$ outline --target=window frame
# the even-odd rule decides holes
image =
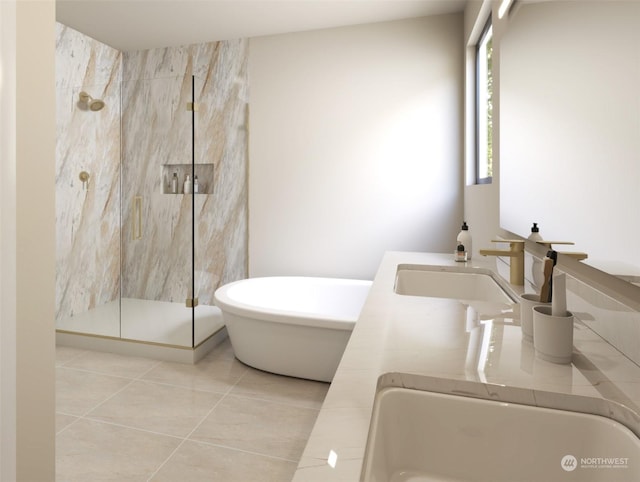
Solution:
[[[481,88],[486,88],[486,82],[481,84],[482,79],[480,77],[481,73],[480,62],[482,61],[486,63],[487,55],[481,56],[481,52],[484,48],[489,33],[492,41],[493,39],[493,28],[491,15],[489,15],[486,23],[482,30],[475,48],[476,57],[475,62],[475,116],[474,120],[475,136],[475,184],[491,184],[493,177],[493,162],[491,162],[491,172],[489,176],[484,177],[480,177],[480,172],[488,170],[486,164],[489,157],[481,155],[481,141],[487,142],[489,135],[481,135],[481,127],[488,127],[488,122],[480,122],[481,109],[480,104],[481,99],[487,98],[486,94],[481,95]],[[491,123],[491,141],[493,141],[493,121]],[[488,110],[485,106],[481,114],[486,114]],[[492,145],[491,156],[491,161],[493,161],[493,147]],[[492,113],[491,119],[493,120],[493,109],[491,109]],[[493,91],[490,99],[493,101]],[[491,51],[493,55],[493,44]],[[491,76],[493,81],[493,74]]]

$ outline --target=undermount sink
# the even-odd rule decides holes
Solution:
[[[380,390],[376,396],[361,480],[369,482],[390,481],[396,482],[519,481],[558,481],[605,482],[640,480],[640,440],[628,428],[613,420],[595,415],[409,389],[392,387]]]
[[[511,304],[515,302],[490,274],[474,271],[447,271],[429,266],[407,265],[400,264],[397,270],[394,290],[396,294],[405,295],[482,301]]]

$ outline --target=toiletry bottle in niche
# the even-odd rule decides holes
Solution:
[[[184,194],[190,194],[192,191],[192,184],[191,179],[189,174],[186,174],[185,180],[184,182],[184,186],[183,190]]]
[[[472,238],[469,232],[469,228],[466,222],[463,222],[462,227],[461,225],[461,230],[457,237],[457,241],[459,245],[463,245],[466,251],[466,260],[470,260],[472,256]]]
[[[468,254],[466,250],[465,252],[465,246],[462,244],[458,244],[456,250],[455,252],[454,250],[454,260],[457,262],[463,262],[467,261],[468,257]]]
[[[196,174],[194,177],[193,186],[193,190],[194,194],[200,193],[199,192],[199,188],[198,177]]]
[[[174,172],[171,181],[171,188],[170,186],[171,193],[176,194],[178,193],[178,179],[177,172]]]

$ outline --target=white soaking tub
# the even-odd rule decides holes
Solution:
[[[237,281],[220,287],[215,293],[215,303],[221,310],[236,357],[241,361],[256,368],[278,374],[327,382],[332,380],[370,288],[372,281],[306,277],[263,277]]]

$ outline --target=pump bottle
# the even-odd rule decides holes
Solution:
[[[460,233],[458,234],[457,239],[458,245],[463,245],[466,251],[467,255],[467,260],[471,260],[472,254],[472,238],[469,232],[469,228],[466,222],[463,222]]]
[[[534,287],[537,289],[543,285],[544,281],[543,269],[543,265],[542,261],[538,258],[534,256],[532,259],[531,270],[531,275],[533,282]],[[539,233],[539,229],[538,224],[534,222],[531,228],[531,233],[527,239],[534,242],[541,241],[544,239]]]
[[[531,228],[531,233],[527,239],[535,242],[544,240],[543,239],[543,237],[539,234],[539,230],[538,226],[536,222],[534,222]]]

